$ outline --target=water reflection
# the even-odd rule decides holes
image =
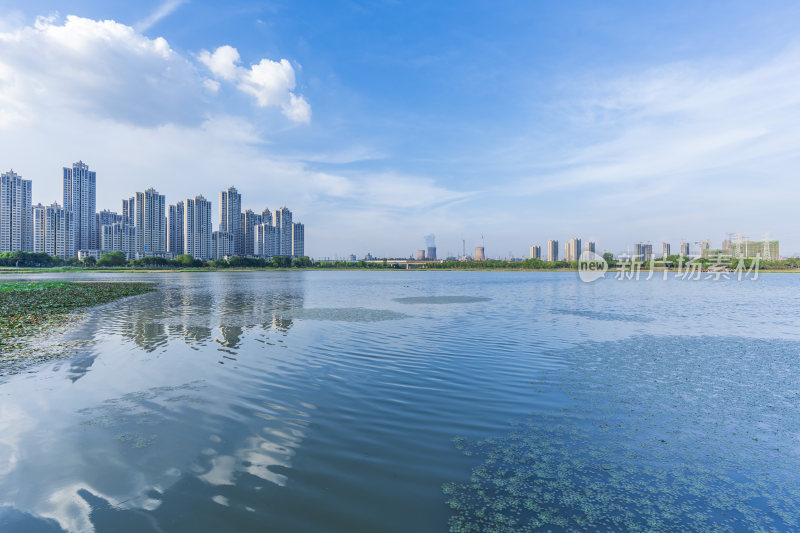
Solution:
[[[99,328],[100,332],[117,333],[130,340],[147,352],[163,350],[173,338],[181,338],[187,345],[201,347],[212,341],[234,354],[240,348],[243,336],[249,331],[257,329],[285,334],[292,326],[292,317],[295,310],[303,308],[304,298],[302,278],[296,278],[280,284],[254,286],[245,279],[198,286],[196,278],[189,278],[165,284],[159,292],[139,299],[134,303],[116,311],[112,320],[106,321]]]

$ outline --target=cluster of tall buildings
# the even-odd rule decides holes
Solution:
[[[98,258],[105,252],[122,251],[128,258],[157,257],[172,258],[181,254],[190,254],[198,259],[209,260],[237,256],[259,257],[267,259],[279,256],[296,257],[304,255],[304,224],[293,221],[292,212],[286,207],[256,213],[249,209],[242,211],[241,195],[234,186],[219,192],[219,219],[217,231],[212,227],[212,202],[200,195],[167,206],[164,195],[151,188],[122,200],[121,213],[96,209],[96,173],[80,160],[70,168],[63,168],[63,204],[32,205],[32,183],[11,170],[0,175],[0,252],[11,251],[42,252],[63,258],[93,256]]]
[[[579,261],[582,251],[589,251],[594,253],[596,250],[596,243],[592,241],[587,242],[582,248],[582,242],[580,238],[573,238],[565,244],[565,248],[564,261]],[[546,260],[552,262],[559,260],[559,240],[548,240],[546,248]],[[542,247],[537,245],[530,246],[530,259],[543,259],[542,254]]]

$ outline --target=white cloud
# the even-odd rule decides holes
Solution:
[[[88,119],[95,117],[108,117],[140,125],[155,125],[169,122],[200,123],[206,105],[194,66],[170,48],[164,38],[149,39],[130,27],[111,20],[97,21],[70,15],[61,25],[53,18],[38,18],[34,25],[0,33],[0,120],[6,122],[36,115],[48,115],[65,108],[86,113]]]
[[[295,71],[287,59],[276,61],[264,59],[248,68],[239,66],[240,56],[236,48],[226,45],[217,48],[213,53],[203,50],[197,58],[217,77],[229,82],[235,82],[240,90],[253,96],[260,107],[280,106],[284,115],[292,121],[300,123],[309,123],[311,118],[311,108],[303,96],[298,96],[293,92],[296,86]]]

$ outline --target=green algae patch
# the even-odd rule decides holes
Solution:
[[[798,341],[723,337],[638,336],[618,341],[587,343],[567,353],[568,366],[545,373],[532,383],[539,394],[563,398],[558,404],[542,408],[524,419],[513,422],[509,432],[475,441],[457,436],[454,447],[476,461],[467,479],[445,483],[443,489],[451,513],[450,532],[469,533],[485,532],[508,533],[548,531],[800,531],[800,487],[796,478],[800,468],[800,419],[797,415],[800,382],[796,370],[800,349]]]
[[[125,282],[89,282],[44,281],[40,282],[0,282],[0,358],[20,349],[27,347],[32,339],[68,322],[75,311],[111,302],[123,298],[154,291],[155,285],[147,283]]]

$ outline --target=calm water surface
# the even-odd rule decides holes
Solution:
[[[586,285],[573,273],[394,272],[233,272],[58,276],[50,278],[155,280],[160,291],[96,308],[69,338],[89,341],[72,356],[0,376],[0,531],[204,531],[393,532],[583,530],[799,530],[800,516],[800,275],[762,275],[757,281],[617,281],[611,277]]]

